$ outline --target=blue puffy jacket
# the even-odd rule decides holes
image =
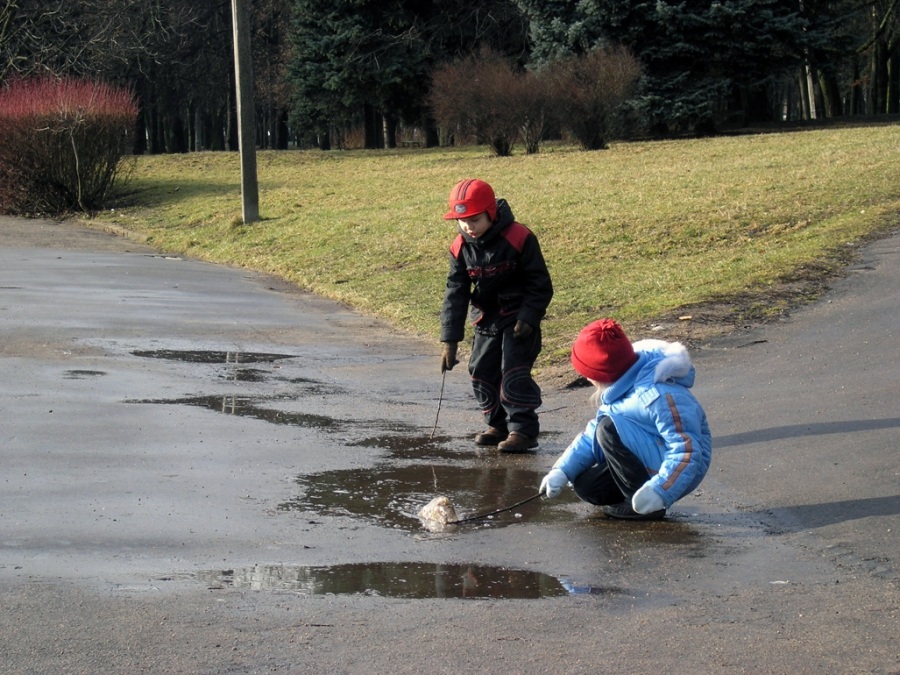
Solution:
[[[694,383],[695,371],[686,348],[681,343],[670,343],[657,340],[646,340],[633,343],[639,359],[627,372],[601,394],[597,415],[561,455],[553,467],[562,470],[571,481],[594,464],[606,462],[595,436],[598,421],[606,415],[611,418],[624,445],[640,458],[647,468],[652,489],[661,497],[666,508],[695,489],[706,474],[711,460],[711,434],[704,410],[690,390]]]

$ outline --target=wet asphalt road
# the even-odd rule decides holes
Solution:
[[[257,274],[165,255],[123,240],[65,225],[0,220],[0,663],[11,673],[84,672],[595,672],[602,668],[640,672],[900,672],[900,603],[897,534],[900,529],[900,475],[895,440],[900,427],[897,288],[900,284],[900,235],[875,243],[825,300],[778,325],[758,327],[694,351],[698,384],[715,436],[713,469],[697,493],[678,503],[665,523],[626,524],[607,521],[566,493],[445,535],[426,532],[412,515],[430,497],[446,493],[465,514],[486,512],[533,495],[541,476],[591,414],[585,390],[545,390],[541,450],[522,457],[475,451],[469,440],[479,426],[462,368],[448,374],[435,437],[431,439],[440,393],[438,347]]]

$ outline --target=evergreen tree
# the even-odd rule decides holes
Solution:
[[[645,75],[638,101],[649,125],[656,128],[677,130],[711,126],[726,119],[730,111],[739,106],[747,121],[770,117],[772,109],[765,96],[769,83],[802,61],[804,34],[810,25],[800,14],[798,5],[777,0],[683,0],[679,2],[628,0],[584,0],[575,4],[552,0],[519,0],[519,4],[530,20],[535,58],[546,61],[565,52],[580,53],[593,46],[615,44],[627,46],[641,61]]]
[[[477,5],[461,0],[329,0],[293,0],[294,18],[292,39],[293,55],[289,71],[294,93],[293,122],[320,137],[330,128],[334,129],[357,121],[362,111],[367,111],[367,146],[374,147],[391,143],[391,133],[383,141],[375,132],[375,128],[390,128],[399,120],[428,126],[427,103],[431,72],[437,65],[461,54],[475,53],[482,44],[492,45],[504,53],[525,54],[524,43],[525,23],[512,0],[495,0]]]

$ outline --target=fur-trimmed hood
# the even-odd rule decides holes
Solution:
[[[653,382],[675,382],[687,387],[693,386],[695,371],[687,348],[679,342],[670,342],[654,339],[646,339],[635,342],[633,346],[636,353],[645,353],[650,357],[648,365],[654,365]]]

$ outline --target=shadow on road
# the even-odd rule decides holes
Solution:
[[[715,437],[715,449],[748,444],[767,442],[782,439],[821,435],[848,433],[886,429],[900,428],[900,418],[888,418],[884,419],[826,422],[820,423],[787,425]]]

